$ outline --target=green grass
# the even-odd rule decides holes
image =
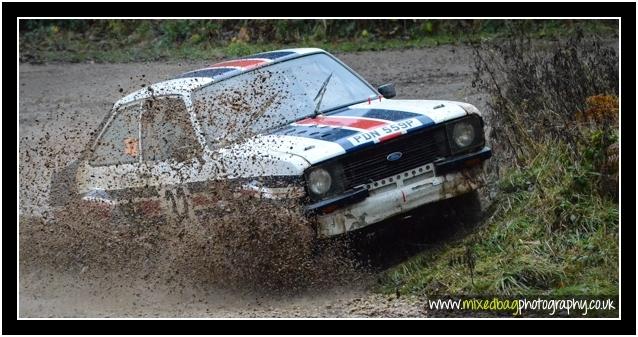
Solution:
[[[492,216],[482,226],[463,238],[417,256],[385,272],[381,278],[380,292],[425,295],[523,296],[528,295],[604,295],[613,296],[618,294],[618,234],[619,212],[617,203],[595,192],[593,179],[582,181],[582,176],[595,176],[587,160],[575,161],[565,144],[543,144],[541,153],[525,167],[511,169],[500,181],[501,194],[494,203]],[[468,256],[474,256],[473,282],[471,277]]]

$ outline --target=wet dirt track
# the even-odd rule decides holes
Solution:
[[[64,273],[30,268],[25,273],[23,268],[20,278],[20,317],[31,317],[297,317],[419,317],[427,315],[420,299],[372,294],[370,288],[375,275],[367,275],[355,283],[321,290],[311,290],[288,296],[232,291],[220,288],[159,287],[149,291],[142,280],[129,280],[107,287],[90,282],[78,282],[76,270]],[[20,215],[22,219],[46,215],[48,190],[51,173],[75,158],[113,103],[124,95],[147,85],[170,77],[181,72],[199,68],[218,60],[209,62],[183,63],[174,62],[167,63],[20,65],[19,92],[19,123]],[[465,101],[483,109],[483,101],[471,89],[471,54],[468,48],[456,46],[444,46],[435,48],[396,51],[337,54],[339,58],[376,86],[393,81],[397,87],[397,99],[445,99]],[[401,260],[401,256],[394,256],[386,261]],[[21,226],[29,226],[29,221],[21,221]]]

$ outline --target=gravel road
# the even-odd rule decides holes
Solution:
[[[399,297],[375,294],[370,290],[374,283],[374,273],[361,278],[361,282],[327,289],[311,290],[288,296],[232,291],[217,287],[206,289],[164,287],[148,288],[140,278],[117,282],[106,288],[79,276],[73,271],[64,272],[24,267],[21,263],[19,313],[22,317],[295,317],[427,317],[423,299],[403,296]],[[19,64],[19,194],[20,216],[23,220],[46,215],[48,190],[51,173],[75,158],[113,103],[127,93],[182,72],[204,66],[218,60],[208,62],[166,62],[111,64],[61,64],[41,65]],[[482,109],[485,102],[471,88],[471,52],[469,48],[457,46],[393,51],[345,53],[335,55],[375,85],[393,81],[397,87],[398,99],[445,99],[467,101]],[[21,221],[22,232],[31,221]]]

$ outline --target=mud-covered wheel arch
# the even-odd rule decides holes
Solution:
[[[441,203],[446,205],[443,209],[445,214],[453,217],[453,220],[461,224],[466,228],[470,228],[478,225],[482,219],[484,214],[480,197],[478,190],[474,190],[441,202]]]

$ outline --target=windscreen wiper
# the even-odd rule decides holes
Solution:
[[[315,118],[319,113],[320,106],[329,82],[333,74],[334,73],[330,73],[327,78],[326,78],[322,84],[320,89],[316,96],[314,97],[313,101],[318,99],[319,97],[319,100],[315,108],[314,114]]]

